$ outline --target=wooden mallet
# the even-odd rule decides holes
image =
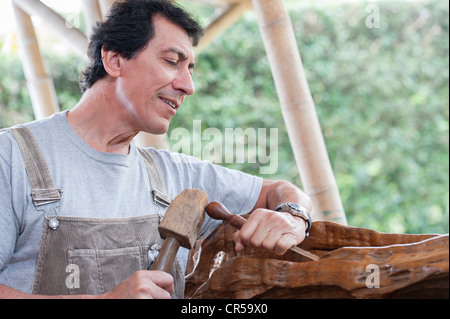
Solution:
[[[239,229],[243,226],[246,221],[247,220],[239,215],[231,214],[223,204],[219,202],[212,202],[207,205],[206,209],[207,213],[211,218],[216,219],[229,221],[231,225]],[[296,246],[294,246],[289,249],[296,253],[306,257],[314,261],[318,261],[320,257],[303,249]]]
[[[160,251],[156,259],[152,265],[150,270],[161,270],[169,273],[180,245],[188,249],[192,249],[197,239],[205,217],[205,209],[208,203],[208,197],[203,191],[196,189],[185,189],[177,196],[174,199],[170,204],[158,228],[161,238],[165,239]]]

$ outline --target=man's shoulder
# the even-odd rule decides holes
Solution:
[[[43,135],[47,136],[52,133],[52,128],[57,120],[61,117],[63,113],[55,113],[49,117],[42,119],[29,122],[22,124],[30,130],[35,138]],[[6,128],[0,129],[0,154],[3,158],[8,157],[14,148],[18,148],[18,145],[10,131],[14,126]]]
[[[58,112],[48,117],[41,119],[32,121],[25,123],[22,124],[33,132],[41,130],[47,130],[52,126],[54,125],[56,121],[60,120],[62,115],[66,112]],[[9,132],[11,128],[15,128],[13,126],[1,129],[0,130],[0,138],[7,138],[8,135],[12,138],[11,134]]]
[[[61,120],[65,113],[66,112],[58,112],[48,117],[30,122],[24,124],[34,135],[45,134],[50,134],[53,130],[54,126]]]
[[[0,157],[1,157],[6,160],[9,156],[7,155],[10,154],[14,144],[14,139],[9,131],[9,128],[3,128],[5,129],[0,129]]]

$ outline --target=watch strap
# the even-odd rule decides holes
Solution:
[[[312,224],[312,220],[311,216],[307,210],[307,209],[300,205],[295,203],[291,203],[289,202],[278,206],[274,211],[290,213],[293,216],[301,218],[306,221],[307,225],[307,227],[305,231],[305,237],[309,237],[309,232],[311,228]]]

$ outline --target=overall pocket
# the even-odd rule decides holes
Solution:
[[[74,287],[70,289],[70,294],[78,294],[80,293],[98,295],[112,290],[124,280],[130,276],[136,271],[146,269],[149,263],[148,254],[149,246],[136,246],[123,248],[103,250],[85,249],[80,249],[68,250],[68,257],[69,263],[79,270],[78,274],[73,273],[73,275],[79,275],[78,281],[79,287]]]

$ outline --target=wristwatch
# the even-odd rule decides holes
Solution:
[[[311,229],[312,221],[311,217],[308,211],[304,207],[300,205],[295,203],[288,202],[286,203],[281,205],[276,208],[275,211],[291,213],[290,214],[296,217],[300,217],[301,218],[307,222],[307,228],[305,234],[306,237],[310,236],[309,235],[309,230]]]

